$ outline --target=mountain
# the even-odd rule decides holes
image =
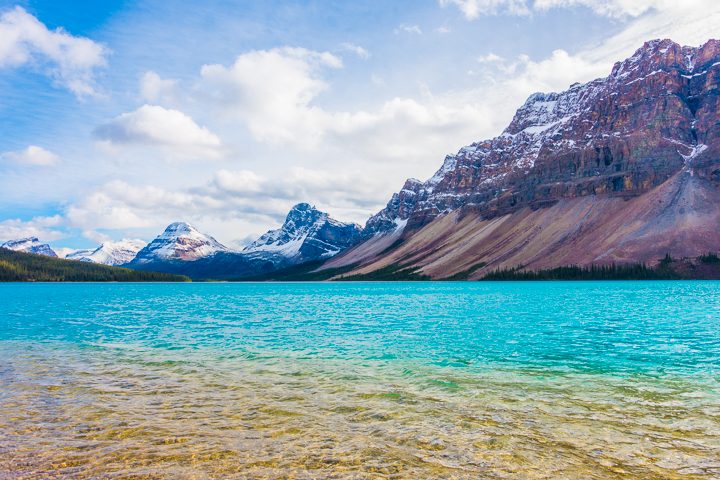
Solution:
[[[169,282],[182,282],[189,281],[188,277],[152,272],[140,272],[128,269],[79,261],[75,261],[50,257],[45,255],[27,253],[0,248],[0,282],[16,281],[39,282],[106,282],[152,282],[156,281]]]
[[[496,269],[520,268],[531,270],[570,265],[656,263],[668,253],[675,257],[692,257],[720,249],[720,41],[712,40],[699,48],[681,46],[669,40],[657,40],[645,43],[632,57],[615,64],[609,76],[583,84],[575,84],[562,93],[536,93],[529,97],[500,137],[474,143],[447,157],[440,169],[427,182],[409,179],[383,210],[370,218],[363,232],[364,242],[327,262],[322,268],[351,270],[346,274],[367,274],[379,270],[419,274],[435,278],[461,277],[478,278]]]
[[[0,245],[0,248],[2,248],[19,252],[30,253],[48,256],[49,257],[57,257],[57,255],[48,244],[40,243],[37,237],[29,237],[21,239],[8,241]]]
[[[123,265],[129,263],[136,257],[137,253],[145,247],[146,243],[141,240],[122,240],[115,242],[105,242],[95,249],[85,250],[79,250],[70,254],[65,257],[66,259],[90,262],[114,266]]]
[[[321,212],[307,203],[301,203],[294,206],[289,212],[281,228],[267,232],[243,250],[243,254],[263,257],[281,257],[293,263],[299,263],[332,257],[352,245],[360,238],[361,227],[355,224],[340,222],[329,217],[327,213]]]
[[[195,279],[237,279],[264,276],[278,270],[305,263],[325,260],[350,247],[361,238],[361,227],[355,224],[339,222],[308,204],[302,203],[291,208],[281,228],[267,232],[240,252],[232,251],[186,224],[179,223],[170,225],[165,232],[142,250],[127,267],[185,274]],[[178,235],[178,231],[187,232],[189,228],[192,232]]]
[[[172,262],[179,261],[183,262],[194,261],[221,252],[228,252],[229,249],[210,236],[200,232],[190,224],[182,222],[177,222],[169,225],[162,234],[157,237],[150,243],[140,250],[129,265],[140,265],[153,263]]]

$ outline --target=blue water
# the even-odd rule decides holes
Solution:
[[[0,284],[0,340],[57,341],[83,345],[122,344],[152,348],[177,349],[210,348],[260,353],[367,359],[418,359],[461,367],[501,363],[570,369],[717,375],[720,370],[720,282],[502,282],[494,283],[381,283],[217,284]]]
[[[414,283],[0,284],[0,478],[408,478],[585,478],[596,479],[720,478],[720,282],[422,282]]]

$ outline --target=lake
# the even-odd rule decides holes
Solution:
[[[603,479],[720,478],[720,282],[647,282],[506,282],[151,284],[0,284],[0,478],[180,478],[411,479],[442,478]]]

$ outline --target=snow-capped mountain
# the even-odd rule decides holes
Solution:
[[[357,224],[339,222],[308,204],[302,203],[293,207],[288,214],[283,225],[278,229],[269,231],[240,252],[232,251],[220,244],[211,237],[202,234],[188,224],[176,223],[169,226],[166,231],[138,253],[134,260],[127,265],[131,268],[185,274],[197,279],[224,278],[236,279],[261,276],[281,269],[308,262],[330,258],[357,242],[360,238],[361,228]]]
[[[0,246],[2,248],[20,252],[44,255],[51,257],[57,257],[57,255],[48,244],[41,243],[37,237],[30,237],[21,239],[7,241]]]
[[[420,227],[440,215],[472,204],[488,218],[527,206],[538,206],[562,199],[599,194],[627,197],[639,195],[661,184],[688,163],[697,163],[697,157],[712,158],[711,144],[718,134],[718,81],[720,77],[720,41],[712,40],[700,47],[681,46],[669,40],[655,40],[646,43],[631,57],[615,64],[609,76],[583,84],[576,83],[562,93],[533,93],[517,111],[511,123],[500,136],[463,147],[457,154],[447,156],[441,168],[428,181],[408,180],[382,211],[368,221],[365,232],[367,236],[396,229],[399,220],[408,221],[409,229]]]
[[[565,92],[532,94],[499,137],[473,143],[446,157],[440,169],[426,182],[410,179],[366,225],[361,244],[328,261],[323,268],[353,268],[355,272],[366,273],[382,269],[410,271],[435,278],[464,276],[475,279],[494,269],[515,268],[535,269],[571,265],[656,262],[667,254],[675,258],[696,257],[720,246],[720,40],[711,40],[699,47],[681,46],[667,39],[646,42],[632,57],[616,63],[608,76],[583,84],[573,84]]]
[[[360,238],[361,228],[358,224],[344,223],[331,218],[325,213],[306,203],[301,203],[294,206],[289,212],[281,228],[267,232],[254,242],[245,248],[242,253],[250,255],[254,254],[266,256],[280,256],[286,259],[293,259],[297,262],[322,259],[332,257],[356,242]]]
[[[182,222],[177,222],[169,225],[162,234],[157,237],[150,243],[139,251],[130,264],[139,265],[154,262],[181,261],[195,261],[210,256],[219,252],[226,252],[231,251],[212,237],[200,232],[190,224]]]
[[[132,261],[140,250],[145,247],[146,242],[139,240],[127,239],[115,242],[105,242],[95,249],[83,250],[79,250],[69,254],[65,257],[66,259],[84,261],[109,265],[114,266],[123,265]]]

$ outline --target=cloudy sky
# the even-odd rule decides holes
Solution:
[[[571,84],[607,75],[612,65],[652,38],[671,38],[682,44],[697,45],[718,34],[720,2],[714,0],[371,0],[362,2],[253,0],[155,1],[115,0],[57,0],[0,3],[0,240],[35,235],[57,247],[91,247],[106,239],[153,238],[171,221],[187,220],[232,247],[280,224],[290,206],[305,200],[341,219],[361,223],[382,207],[407,177],[427,178],[441,165],[444,156],[467,144],[499,134],[529,93],[563,90]]]

